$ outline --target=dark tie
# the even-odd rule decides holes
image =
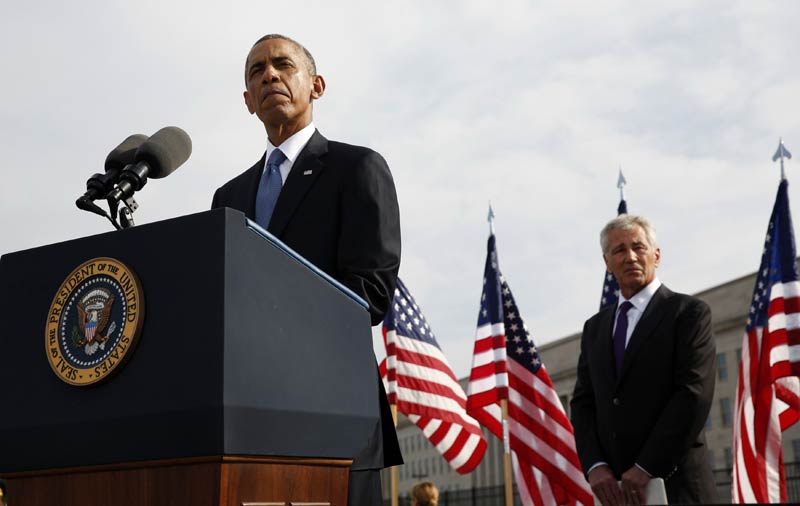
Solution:
[[[620,306],[613,338],[616,367],[617,372],[620,373],[625,351],[625,345],[628,327],[628,323],[627,312],[634,306],[630,301],[624,301]]]
[[[256,221],[265,231],[268,227],[279,195],[282,188],[282,179],[279,167],[287,158],[279,149],[275,149],[270,155],[267,162],[267,166],[262,175],[257,192],[255,213]]]

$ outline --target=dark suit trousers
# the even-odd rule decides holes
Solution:
[[[365,470],[361,471],[350,471],[349,475],[348,496],[347,506],[381,506],[382,502],[382,494],[380,476],[380,470]]]

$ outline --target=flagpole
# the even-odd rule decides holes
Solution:
[[[781,180],[785,180],[786,179],[785,175],[784,164],[784,150],[783,146],[782,137],[779,137],[779,149],[781,172]]]
[[[512,470],[512,466],[510,450],[510,442],[508,424],[508,412],[507,399],[502,399],[501,402],[502,422],[503,432],[504,460],[504,474],[505,496],[505,506],[513,506],[513,491]]]
[[[512,466],[510,450],[510,442],[508,426],[508,412],[507,399],[501,399],[501,413],[503,432],[503,451],[504,472],[505,506],[513,506],[513,489]],[[494,221],[495,215],[492,208],[491,203],[489,203],[489,210],[487,218],[490,228],[490,234],[494,236]]]
[[[394,466],[390,468],[391,506],[398,506],[399,496],[399,473],[398,466]],[[396,403],[391,403],[390,406],[392,416],[395,429],[397,428],[398,420],[398,412]]]

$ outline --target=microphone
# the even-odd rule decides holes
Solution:
[[[91,176],[87,183],[87,192],[75,202],[80,209],[96,212],[95,206],[92,201],[106,197],[113,188],[119,177],[120,173],[125,166],[134,162],[134,157],[137,150],[149,137],[141,134],[134,134],[127,138],[109,153],[106,159],[104,167],[105,171],[103,174],[97,173]]]
[[[128,164],[120,173],[119,180],[113,190],[108,197],[116,202],[127,199],[146,184],[148,177],[156,179],[166,177],[184,163],[190,156],[192,149],[191,139],[185,131],[177,127],[171,126],[161,129],[139,146],[135,153],[133,163]]]

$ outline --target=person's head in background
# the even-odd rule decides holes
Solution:
[[[411,506],[437,506],[438,502],[439,492],[436,486],[430,482],[420,482],[413,486],[411,490]]]

